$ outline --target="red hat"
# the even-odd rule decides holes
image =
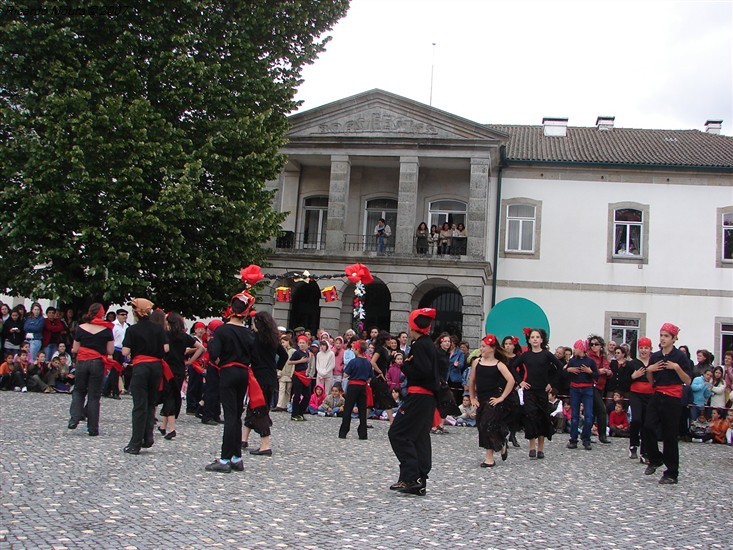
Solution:
[[[207,327],[212,333],[218,328],[224,324],[223,320],[218,319],[214,319],[208,323],[208,327]]]
[[[660,332],[667,332],[673,336],[677,336],[680,330],[681,329],[677,326],[671,323],[664,323],[660,329]]]
[[[497,344],[497,340],[495,335],[491,334],[487,334],[482,340],[482,342],[486,345],[492,346],[496,346]]]
[[[297,337],[297,342],[304,341],[307,343],[310,343],[309,339],[306,335],[302,334]]]
[[[203,322],[199,321],[198,321],[193,324],[193,329],[195,330],[201,328],[206,328],[206,326]]]
[[[254,305],[256,300],[250,293],[245,290],[233,296],[230,301],[230,304],[232,304],[237,300],[245,304],[245,308],[242,312],[238,313],[234,313],[233,311],[229,311],[231,316],[242,317],[249,317],[250,311]]]
[[[650,348],[652,347],[652,343],[651,339],[646,337],[643,337],[638,339],[637,345],[639,348],[642,347],[646,347]]]
[[[408,325],[410,329],[423,334],[428,334],[430,330],[430,325],[433,319],[435,319],[437,312],[434,308],[423,308],[414,310],[409,314],[408,321]]]
[[[574,343],[573,347],[582,351],[585,352],[587,351],[587,341],[584,339],[579,339]]]

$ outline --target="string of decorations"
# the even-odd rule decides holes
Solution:
[[[366,313],[364,307],[364,297],[366,293],[365,285],[375,281],[366,265],[357,263],[345,267],[343,272],[326,274],[312,274],[308,270],[298,271],[289,271],[282,274],[263,273],[259,265],[252,264],[240,270],[239,279],[245,284],[245,289],[249,290],[263,280],[289,280],[294,283],[301,282],[308,284],[315,281],[346,278],[355,285],[353,305],[353,311],[354,325],[359,331],[363,330]],[[277,286],[274,298],[279,302],[291,302],[291,286]],[[333,302],[339,298],[334,285],[322,288],[321,293],[326,302]]]

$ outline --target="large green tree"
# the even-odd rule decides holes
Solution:
[[[284,160],[279,153],[287,126],[286,115],[297,107],[294,97],[303,66],[314,61],[328,40],[324,35],[348,10],[348,0],[331,0],[130,2],[136,7],[102,8],[98,2],[76,1],[73,5],[45,1],[40,9],[29,9],[12,2],[0,2],[0,264],[0,288],[16,295],[53,298],[68,302],[79,298],[118,302],[130,296],[145,295],[164,307],[197,316],[216,311],[238,285],[234,277],[240,266],[264,261],[263,243],[277,233],[282,216],[271,209],[272,197],[264,183],[277,177]]]

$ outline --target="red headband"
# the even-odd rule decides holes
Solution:
[[[208,327],[207,327],[212,333],[218,328],[224,324],[220,319],[214,319],[208,323]]]
[[[679,327],[671,323],[664,323],[661,328],[660,332],[664,331],[676,337],[681,329]]]
[[[423,334],[428,334],[430,331],[431,320],[436,318],[437,312],[434,308],[423,308],[414,310],[409,314],[408,323],[410,329]],[[427,326],[419,326],[423,324]]]
[[[651,339],[646,337],[642,337],[641,339],[640,337],[637,344],[639,348],[642,347],[646,347],[650,348],[652,347],[652,343]]]

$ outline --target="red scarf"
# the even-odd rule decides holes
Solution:
[[[266,407],[266,402],[261,387],[255,377],[252,369],[248,366],[242,363],[236,362],[231,362],[220,366],[220,369],[231,367],[238,367],[245,368],[248,373],[248,387],[247,391],[249,396],[249,408],[253,410],[259,408]]]
[[[168,363],[163,359],[145,355],[137,355],[132,360],[132,365],[134,366],[143,363],[153,363],[160,362],[162,366],[162,377],[158,389],[160,392],[163,388],[164,381],[168,382],[174,378],[172,371]]]
[[[106,327],[105,328],[113,329],[113,323],[104,320],[105,313],[104,308],[100,308],[94,318],[89,321],[90,324]]]
[[[367,408],[372,408],[374,404],[373,391],[370,385],[364,380],[348,380],[348,385],[361,386],[366,386],[366,404]]]
[[[108,358],[107,356],[102,354],[98,351],[93,349],[82,346],[80,346],[77,353],[77,360],[88,360],[101,359],[104,365],[106,371],[110,371],[114,369],[121,373],[123,369],[122,365],[118,362]]]

